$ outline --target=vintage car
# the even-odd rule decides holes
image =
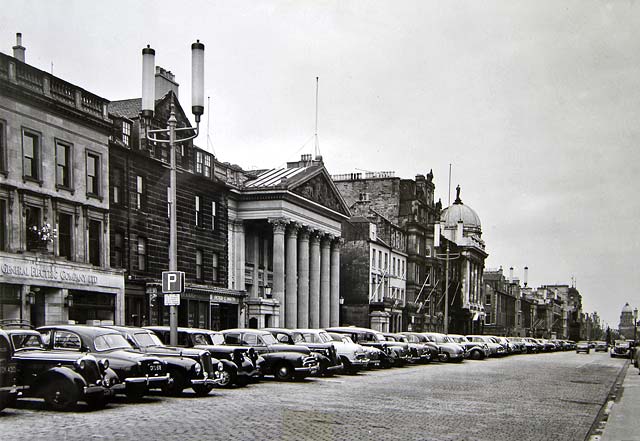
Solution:
[[[53,325],[37,328],[42,337],[46,349],[58,349],[73,353],[80,353],[87,352],[103,363],[109,362],[109,367],[113,369],[122,383],[112,387],[116,392],[126,394],[129,399],[139,399],[148,393],[149,389],[165,389],[170,379],[167,369],[167,362],[158,357],[145,354],[134,350],[127,340],[116,330],[99,327],[80,325]]]
[[[405,336],[409,342],[419,344],[423,346],[425,350],[430,352],[431,361],[439,361],[440,357],[439,356],[441,352],[440,347],[429,338],[424,335],[420,333],[414,332],[403,332],[400,334]]]
[[[18,393],[16,385],[17,378],[16,375],[17,371],[16,369],[17,363],[12,357],[13,352],[9,338],[9,336],[4,331],[0,329],[0,410],[13,404],[16,398]]]
[[[585,352],[583,353],[589,354],[590,352],[590,345],[588,341],[579,341],[576,346],[576,353]]]
[[[468,357],[468,354],[463,346],[455,342],[445,334],[433,332],[424,332],[422,334],[438,345],[440,350],[439,357],[441,361],[446,362],[456,361],[457,362],[461,362]]]
[[[493,340],[490,336],[482,335],[466,335],[467,339],[472,342],[482,344],[486,344],[489,349],[491,358],[492,357],[506,355],[506,351],[504,347]]]
[[[463,346],[468,354],[468,358],[475,360],[481,360],[486,358],[490,356],[490,351],[486,343],[470,342],[465,336],[457,334],[447,334],[449,338],[459,345]]]
[[[317,359],[306,346],[294,345],[287,345],[279,343],[269,331],[242,328],[221,331],[226,344],[252,348],[265,359],[261,366],[261,372],[266,375],[272,375],[278,380],[283,381],[295,379],[302,379],[319,371],[319,365]]]
[[[372,362],[368,356],[365,348],[362,346],[353,342],[348,336],[336,333],[329,333],[323,330],[317,329],[299,329],[305,336],[305,340],[307,335],[316,335],[325,342],[329,342],[334,345],[336,352],[342,363],[344,372],[351,374],[356,374],[361,370],[369,367]]]
[[[533,353],[537,346],[527,341],[522,337],[507,337],[508,341],[519,348],[520,353]]]
[[[308,347],[316,356],[319,364],[319,368],[318,375],[326,376],[330,376],[343,370],[343,364],[338,356],[334,346],[330,343],[322,341],[318,335],[307,332],[307,339],[300,330],[292,330],[281,328],[265,328],[264,330],[269,331],[276,339],[280,343],[292,345],[299,345]]]
[[[527,342],[534,347],[533,352],[538,353],[538,352],[542,352],[544,349],[544,344],[543,344],[536,339],[531,337],[524,337],[525,342]]]
[[[160,357],[167,362],[167,370],[171,378],[164,391],[171,395],[179,395],[187,388],[191,388],[199,396],[207,396],[213,387],[221,382],[222,377],[223,365],[206,350],[173,347],[164,345],[163,343],[153,331],[144,328],[121,326],[105,326],[106,328],[113,329],[122,334],[135,350],[146,354]]]
[[[234,386],[245,386],[251,382],[258,382],[261,375],[260,366],[265,360],[257,354],[254,349],[240,346],[234,346],[226,344],[222,333],[207,329],[178,327],[178,347],[205,350],[222,363],[223,367],[222,376],[219,386],[227,388]],[[168,326],[149,326],[144,328],[153,331],[164,343],[168,343],[170,339],[170,330]]]
[[[75,409],[78,401],[84,401],[92,409],[104,408],[119,381],[114,371],[110,369],[108,361],[100,361],[83,351],[46,350],[40,334],[29,327],[9,328],[5,330],[10,342],[9,350],[15,363],[16,383],[20,397],[32,397],[43,398],[47,406],[55,410],[66,411]]]
[[[379,360],[379,367],[384,368],[389,368],[403,362],[398,362],[399,351],[393,348],[391,342],[386,341],[385,337],[380,332],[370,329],[351,326],[345,327],[334,327],[325,329],[327,332],[348,335],[354,342],[363,346],[373,348],[379,350],[378,356]],[[372,358],[371,353],[369,358]]]
[[[408,360],[413,363],[426,363],[432,360],[432,353],[430,349],[419,343],[410,341],[407,336],[397,333],[383,333],[383,334],[387,341],[405,344],[407,345],[407,350],[409,355]]]
[[[631,346],[630,341],[626,340],[615,340],[614,345],[610,349],[610,354],[611,358],[616,357],[631,358]]]

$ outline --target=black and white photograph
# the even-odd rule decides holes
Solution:
[[[0,439],[10,441],[163,440],[640,441],[639,262],[640,182],[640,2],[634,0],[236,0],[153,1],[3,0],[0,6]]]

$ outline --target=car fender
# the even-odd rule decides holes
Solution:
[[[48,370],[46,373],[39,375],[37,380],[33,386],[33,390],[29,393],[32,395],[37,394],[47,385],[52,381],[58,379],[64,379],[71,382],[82,391],[87,384],[84,378],[76,372],[68,367],[62,366],[57,366]]]
[[[235,373],[237,373],[238,369],[238,365],[234,362],[230,360],[224,359],[219,359],[220,363],[222,363],[223,366],[225,370]]]

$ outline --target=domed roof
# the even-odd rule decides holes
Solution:
[[[456,187],[457,193],[457,197],[454,204],[444,209],[441,213],[441,221],[445,222],[445,225],[449,227],[455,227],[461,219],[465,228],[481,230],[481,224],[480,219],[476,212],[468,206],[463,204],[460,198],[460,187]]]
[[[623,313],[627,312],[628,313],[633,313],[633,311],[631,307],[628,302],[627,302],[624,306],[622,310]]]

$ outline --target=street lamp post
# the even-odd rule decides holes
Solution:
[[[634,312],[634,345],[636,344],[637,340],[637,330],[638,312],[638,308],[636,307],[633,312]]]
[[[169,260],[169,271],[177,271],[177,232],[176,187],[177,183],[176,168],[176,144],[188,141],[198,136],[200,119],[204,111],[204,45],[198,40],[191,45],[192,53],[192,112],[195,116],[196,128],[177,128],[177,119],[175,113],[175,104],[171,102],[171,110],[166,129],[149,129],[155,108],[155,51],[149,45],[142,50],[143,59],[142,78],[142,121],[146,140],[157,143],[164,143],[169,145],[170,167],[170,187],[169,191],[170,217]],[[177,305],[170,305],[170,345],[177,345]],[[154,138],[153,134],[161,134],[168,135],[169,139]],[[180,138],[179,135],[186,132],[186,136]]]
[[[457,259],[461,255],[458,253],[451,255],[450,250],[449,240],[446,240],[446,247],[444,256],[441,254],[436,254],[436,258],[440,260],[445,260],[445,294],[444,299],[445,303],[444,307],[443,328],[443,333],[448,335],[449,309],[449,261]],[[441,224],[436,222],[434,226],[434,247],[440,247],[440,239],[441,229],[446,227],[445,223]]]

